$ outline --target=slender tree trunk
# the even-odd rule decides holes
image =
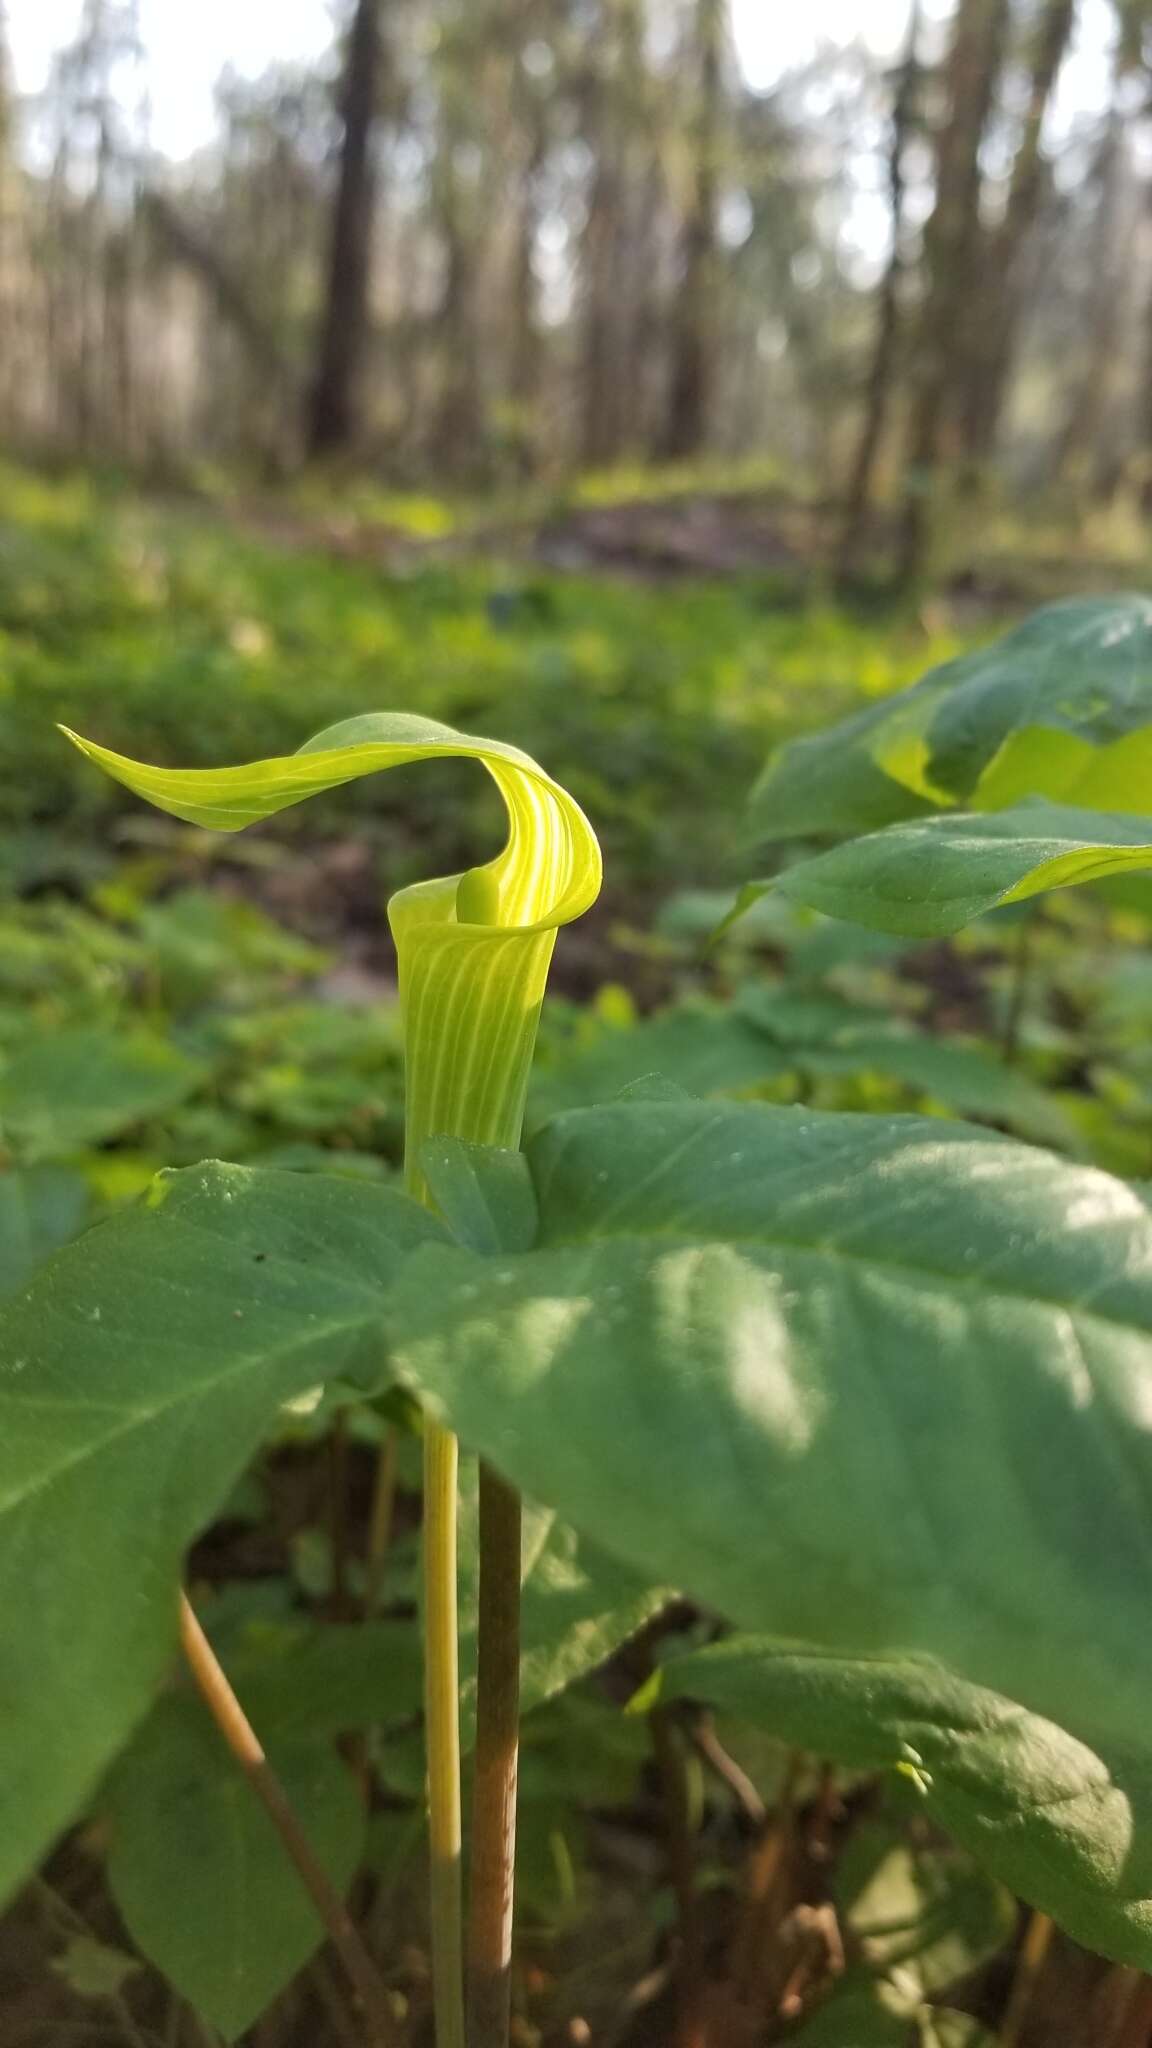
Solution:
[[[1023,269],[1029,235],[1037,216],[1043,194],[1046,168],[1040,145],[1043,126],[1056,80],[1071,38],[1077,0],[1047,0],[1035,31],[1027,108],[1011,175],[1004,219],[991,240],[982,268],[984,282],[979,319],[970,323],[973,344],[962,433],[966,462],[972,475],[977,479],[992,455],[1010,381],[1025,298]]]
[[[633,387],[628,335],[630,316],[635,297],[635,279],[626,274],[624,255],[627,197],[632,188],[633,150],[643,89],[642,25],[637,0],[606,0],[589,87],[585,134],[595,158],[580,256],[580,455],[586,466],[599,467],[617,460],[636,415],[638,395]]]
[[[1051,463],[1052,482],[1068,486],[1087,472],[1098,441],[1111,389],[1126,296],[1119,270],[1126,256],[1132,223],[1121,221],[1127,158],[1123,115],[1113,100],[1094,167],[1093,179],[1098,193],[1092,216],[1087,301],[1088,323],[1082,368],[1072,381],[1063,423],[1056,440]]]
[[[372,240],[376,181],[372,144],[383,59],[382,0],[357,0],[349,36],[341,99],[343,136],[329,250],[327,291],[321,324],[317,362],[308,405],[305,442],[312,457],[328,455],[347,450],[357,438],[360,421],[360,380],[368,328]]]
[[[696,0],[694,44],[696,68],[692,182],[681,238],[680,281],[673,323],[671,371],[661,453],[673,461],[696,454],[706,442],[711,409],[716,315],[718,160],[723,103],[722,60],[725,16],[722,0]]]
[[[530,409],[538,397],[541,362],[541,341],[538,286],[535,263],[540,220],[539,183],[547,148],[546,122],[543,109],[536,106],[529,117],[531,123],[528,145],[521,171],[512,281],[511,338],[508,372],[508,394],[516,405]]]
[[[865,395],[864,415],[847,491],[840,547],[840,573],[849,574],[856,560],[871,496],[876,464],[890,412],[895,380],[907,255],[905,247],[905,152],[916,115],[919,81],[917,52],[920,33],[920,0],[913,0],[894,95],[887,169],[892,228],[891,250],[880,288],[874,346]]]
[[[436,456],[440,470],[458,477],[477,473],[482,460],[484,437],[484,403],[480,341],[477,329],[478,258],[474,222],[467,217],[466,186],[458,165],[459,140],[450,121],[447,133],[441,138],[435,182],[438,223],[444,250],[444,282],[437,323],[441,335],[443,380],[434,434]]]
[[[954,433],[980,246],[981,143],[994,102],[1001,69],[1008,14],[1007,0],[959,0],[945,72],[946,114],[938,140],[935,202],[925,233],[926,294],[919,333],[897,575],[899,585],[907,591],[921,584],[928,572],[938,537],[940,486]]]

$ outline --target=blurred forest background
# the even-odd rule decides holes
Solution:
[[[215,133],[178,163],[150,145],[149,63],[135,0],[82,0],[73,40],[57,50],[42,89],[20,98],[9,62],[0,71],[0,435],[8,449],[183,479],[220,467],[278,480],[312,459],[369,470],[396,485],[491,491],[624,465],[758,459],[831,513],[823,537],[845,570],[876,559],[907,584],[929,573],[941,535],[986,512],[989,489],[1071,510],[1152,504],[1152,9],[1147,0],[1058,0],[914,0],[895,56],[878,48],[878,8],[860,7],[856,41],[822,49],[760,91],[750,85],[725,0],[360,0],[334,11],[331,50],[321,63],[276,62],[274,14],[263,76],[222,76]],[[1078,106],[1078,84],[1091,71],[1097,88]]]
[[[1084,889],[986,919],[953,942],[910,943],[766,900],[709,948],[738,883],[781,857],[753,848],[748,793],[777,745],[876,706],[943,661],[948,683],[1038,705],[1099,688],[1102,730],[1152,689],[1152,0],[332,0],[259,0],[0,0],[0,1302],[73,1236],[140,1197],[160,1169],[214,1159],[387,1181],[403,1157],[402,1038],[384,900],[399,885],[472,865],[502,830],[497,800],[468,763],[364,781],[234,838],[153,814],[63,742],[56,721],[146,761],[199,768],[287,753],[324,727],[365,711],[405,710],[514,743],[536,756],[588,810],[606,854],[604,895],[562,938],[541,1026],[531,1122],[661,1074],[691,1096],[970,1118],[1152,1185],[1152,896]],[[722,1974],[733,1927],[765,1930],[757,2041],[849,2048],[1150,2048],[1152,1982],[1057,1933],[924,1817],[917,1772],[876,1777],[789,1749],[754,1711],[676,1721],[671,1776],[661,1718],[619,1713],[662,1648],[713,1624],[678,1606],[634,1646],[565,1529],[543,1559],[534,1624],[563,1674],[525,1721],[518,1888],[516,2048],[667,2048],[677,2032],[677,1952]],[[339,1981],[269,1836],[231,1821],[237,1778],[214,1741],[189,1758],[173,1687],[138,1726],[109,1781],[0,1919],[0,2035],[6,2048],[347,2047]],[[428,1984],[416,1586],[421,1451],[403,1416],[395,1468],[376,1458],[392,1419],[328,1406],[280,1416],[248,1474],[189,1555],[188,1583],[207,1631],[271,1716],[286,1701],[327,1769],[333,1732],[357,1734],[345,1872],[410,2043],[426,2038]],[[398,1692],[337,1695],[324,1644],[357,1614],[381,1623]],[[983,648],[1046,598],[1073,602],[1006,653]]]

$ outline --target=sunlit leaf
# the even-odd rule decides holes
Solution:
[[[993,813],[958,813],[892,826],[793,865],[769,883],[749,884],[740,907],[768,888],[774,888],[793,902],[885,931],[918,938],[946,936],[989,911],[1047,891],[1152,868],[1152,820],[1076,810],[1032,801],[1013,810]]]
[[[1129,1765],[1145,1751],[1152,1654],[1142,1620],[1152,1594],[1152,1442],[1146,1421],[1152,1369],[1152,1226],[1142,1200],[1108,1176],[963,1126],[741,1106],[646,1103],[566,1114],[527,1148],[542,1221],[536,1250],[484,1260],[450,1249],[423,1249],[399,1274],[389,1317],[403,1371],[501,1471],[655,1581],[678,1584],[742,1624],[842,1652],[917,1651],[1065,1726],[1105,1757],[1128,1805],[1105,1886],[1132,1900],[1152,1893],[1152,1798],[1147,1776]]]
[[[1152,808],[1152,600],[1136,593],[1065,600],[1046,606],[992,645],[934,668],[916,684],[821,733],[785,745],[772,756],[752,795],[751,835],[760,840],[866,832],[946,806],[1001,807],[1028,795],[1140,814]]]

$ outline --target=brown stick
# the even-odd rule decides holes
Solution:
[[[769,1818],[749,1858],[742,1909],[733,1940],[730,1973],[736,1999],[744,2004],[754,2000],[763,1969],[764,1951],[770,1942],[775,1922],[779,1915],[779,1895],[795,1833],[795,1798],[805,1761],[803,1752],[795,1751],[790,1757],[780,1789],[775,1815]]]
[[[180,1591],[180,1630],[182,1647],[194,1681],[230,1751],[244,1771],[265,1808],[320,1917],[358,1995],[372,2048],[395,2048],[397,2038],[386,1989],[342,1901],[319,1862],[205,1634],[186,1594]]]
[[[1000,2048],[1018,2048],[1025,2019],[1048,1954],[1054,1931],[1054,1924],[1048,1916],[1040,1912],[1032,1912],[1021,1945],[1014,1977],[999,2035]]]
[[[521,1504],[519,1495],[482,1464],[479,1487],[479,1539],[480,1573],[477,1649],[477,1711],[467,1963],[469,2048],[505,2048],[509,2039],[518,1763],[521,1550]]]
[[[729,1790],[749,1822],[759,1829],[765,1821],[765,1806],[760,1794],[750,1778],[727,1752],[717,1736],[712,1714],[702,1714],[692,1728],[691,1740],[702,1759]]]
[[[1147,1975],[1140,1975],[1131,1989],[1122,2018],[1122,2028],[1116,2039],[1116,2048],[1147,2048],[1152,2038],[1152,1982]]]

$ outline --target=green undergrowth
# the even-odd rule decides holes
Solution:
[[[810,605],[771,577],[661,584],[550,575],[530,561],[402,559],[394,565],[340,558],[322,520],[286,545],[252,537],[235,507],[217,516],[184,508],[161,510],[85,482],[49,483],[7,469],[0,479],[0,827],[43,826],[89,844],[132,807],[123,791],[86,773],[52,730],[59,720],[122,752],[195,766],[293,751],[303,734],[362,711],[396,704],[466,729],[499,732],[546,759],[596,821],[617,888],[713,877],[730,848],[730,818],[747,790],[748,765],[778,740],[906,683],[927,664],[956,650],[952,638]],[[464,772],[456,809],[432,801],[419,774],[385,807],[373,783],[280,823],[277,833],[315,838],[361,828],[387,808],[389,884],[474,855],[481,793]]]

